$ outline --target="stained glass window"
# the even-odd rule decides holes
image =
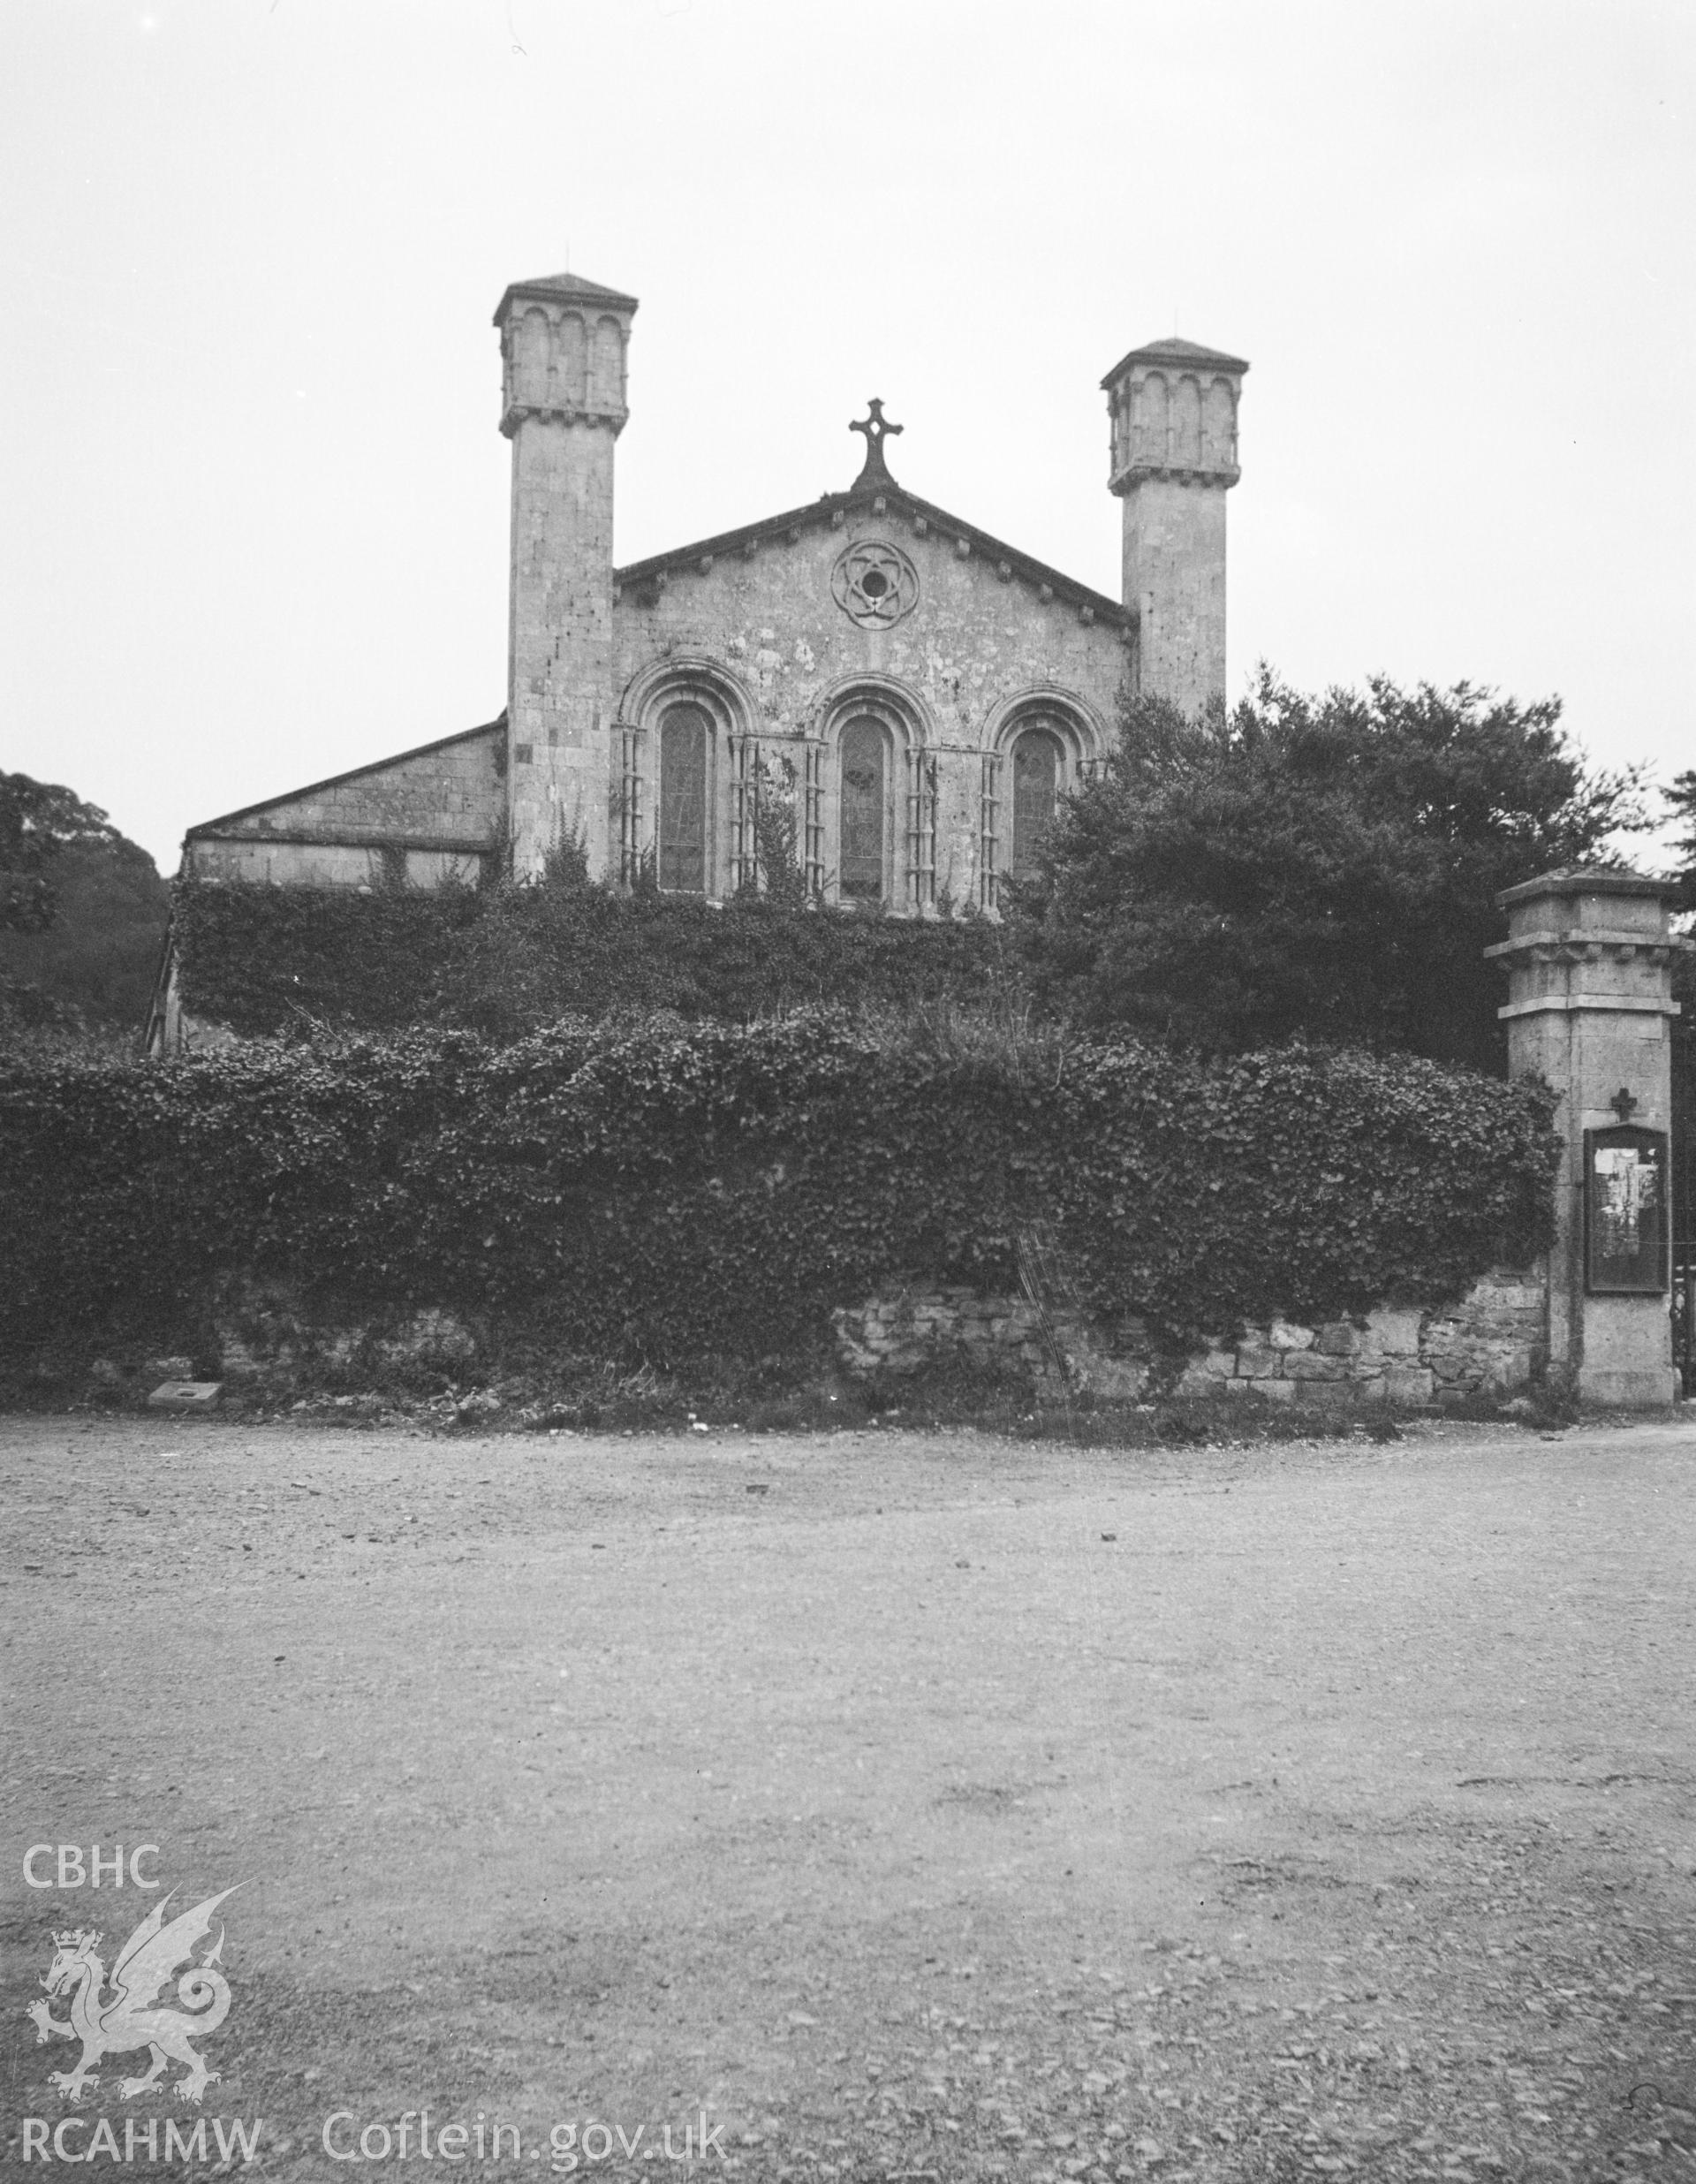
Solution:
[[[658,859],[660,888],[671,891],[704,895],[707,884],[707,766],[709,724],[705,713],[696,706],[677,706],[665,713],[661,730]]]
[[[885,832],[887,750],[884,732],[875,721],[864,718],[850,722],[843,732],[840,747],[841,778],[840,801],[839,892],[845,901],[878,901],[884,897]]]
[[[1034,875],[1036,844],[1054,816],[1061,775],[1061,753],[1057,739],[1050,732],[1041,729],[1027,729],[1018,737],[1013,752],[1012,877],[1022,880]]]

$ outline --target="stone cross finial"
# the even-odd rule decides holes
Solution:
[[[1639,1103],[1627,1088],[1622,1086],[1608,1103],[1616,1113],[1622,1124],[1628,1122]]]
[[[868,417],[863,421],[852,421],[848,428],[864,435],[867,442],[867,454],[861,472],[855,482],[856,487],[873,482],[894,483],[886,464],[882,443],[888,435],[898,435],[905,429],[901,425],[886,421],[882,414],[883,405],[881,398],[873,398],[868,400]]]

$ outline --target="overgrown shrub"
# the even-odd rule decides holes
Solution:
[[[13,980],[0,973],[0,1053],[11,1061],[36,1063],[57,1059],[125,1059],[135,1057],[139,1043],[133,1029],[123,1030],[103,1018],[92,1019],[81,1006],[34,983]]]
[[[457,885],[431,890],[378,886],[367,891],[178,879],[172,889],[172,929],[184,999],[190,1011],[228,1025],[246,1037],[265,1037],[316,1020],[373,1032],[398,1029],[425,1021],[457,939],[484,906],[476,891]]]
[[[1417,1052],[1442,1062],[1503,1069],[1502,974],[1483,952],[1503,932],[1497,891],[1567,864],[1609,861],[1614,839],[1645,825],[1639,769],[1594,770],[1560,726],[1558,700],[1524,704],[1468,684],[1404,690],[1380,675],[1362,691],[1294,692],[1262,665],[1235,709],[1192,717],[1157,696],[1130,701],[1102,773],[1067,800],[1039,853],[1037,878],[1010,891],[1016,938],[1046,1005],[1095,1027],[1231,1052],[1298,1035]]]
[[[804,1355],[829,1340],[830,1313],[897,1278],[1015,1289],[1021,1240],[1039,1232],[1081,1302],[1102,1310],[1139,1309],[1177,1340],[1274,1312],[1334,1316],[1394,1294],[1453,1294],[1495,1257],[1523,1254],[1541,1232],[1553,1153],[1548,1094],[1404,1058],[1290,1049],[1215,1063],[1132,1043],[1065,1044],[919,1017],[886,1028],[811,1012],[752,1026],[619,1028],[567,1022],[499,1049],[466,1034],[411,1034],[389,1043],[242,1048],[167,1065],[0,1069],[0,1320],[12,1362],[52,1340],[101,1342],[126,1328],[205,1327],[218,1285],[234,1276],[284,1280],[326,1308],[405,1302],[497,1312],[549,1300],[564,1346],[627,1361]]]
[[[439,889],[299,889],[188,880],[176,884],[174,927],[186,1007],[253,1037],[285,1031],[307,1020],[369,1032],[428,1024],[475,1029],[497,1039],[513,1039],[559,1018],[663,1011],[691,1020],[722,1018],[733,1022],[819,1004],[900,1007],[988,998],[1004,983],[1003,935],[987,921],[905,921],[805,906],[759,895],[724,904],[572,884]]]

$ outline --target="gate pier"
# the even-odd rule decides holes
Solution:
[[[1555,1183],[1555,1231],[1548,1267],[1548,1378],[1594,1408],[1654,1408],[1670,1405],[1677,1392],[1670,1308],[1671,1071],[1672,959],[1694,944],[1670,933],[1671,885],[1635,873],[1580,868],[1553,873],[1506,891],[1496,898],[1509,916],[1509,939],[1486,952],[1509,971],[1510,999],[1499,1013],[1507,1021],[1510,1074],[1541,1073],[1561,1097],[1554,1123],[1564,1141]]]

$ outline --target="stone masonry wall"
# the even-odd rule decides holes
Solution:
[[[605,873],[612,716],[612,558],[615,428],[610,422],[529,414],[517,425],[513,440],[510,691],[511,744],[510,810],[514,870],[521,877],[535,876],[561,837],[571,834],[586,845],[594,873]]]
[[[1139,1401],[1157,1393],[1222,1401],[1246,1398],[1329,1409],[1456,1403],[1478,1394],[1510,1398],[1541,1380],[1545,1360],[1546,1293],[1542,1270],[1499,1267],[1480,1278],[1463,1299],[1435,1306],[1381,1306],[1365,1316],[1309,1325],[1280,1318],[1245,1329],[1239,1341],[1213,1344],[1180,1362],[1160,1352],[1143,1320],[1132,1314],[1104,1324],[1065,1310],[1046,1312],[1026,1299],[983,1295],[966,1289],[912,1290],[889,1294],[836,1316],[839,1356],[852,1373],[908,1372],[951,1352],[1027,1369],[1050,1387]]]
[[[498,721],[191,830],[185,841],[184,869],[200,877],[306,884],[357,886],[373,879],[374,861],[386,849],[404,848],[407,856],[407,879],[417,885],[437,884],[450,873],[474,878],[481,854],[496,848],[504,820],[505,729]]]
[[[1124,500],[1124,596],[1139,606],[1140,614],[1140,673],[1144,688],[1169,695],[1186,711],[1197,712],[1211,703],[1223,704],[1226,694],[1226,493],[1222,484],[1152,477],[1137,480]]]

